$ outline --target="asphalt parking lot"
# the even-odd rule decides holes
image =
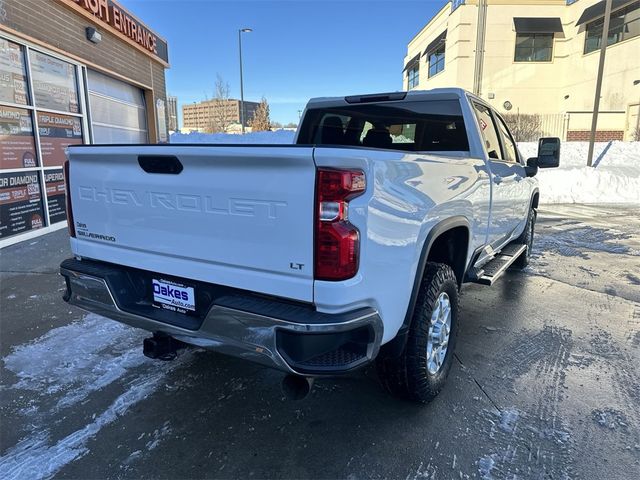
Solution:
[[[470,284],[463,289],[461,328],[455,362],[447,386],[434,402],[424,407],[396,400],[382,392],[372,368],[343,378],[319,380],[309,398],[299,403],[282,398],[279,373],[209,352],[191,349],[169,364],[148,360],[141,354],[144,333],[67,306],[62,300],[63,280],[57,273],[58,263],[69,255],[65,230],[6,248],[0,252],[0,333],[1,381],[0,478],[248,478],[569,479],[640,479],[640,219],[636,208],[556,206],[540,210],[533,264],[524,272],[511,272],[493,288]]]

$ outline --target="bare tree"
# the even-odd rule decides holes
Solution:
[[[225,81],[219,73],[216,77],[214,96],[212,100],[207,100],[207,106],[209,121],[206,129],[208,133],[212,133],[225,132],[231,123],[233,123],[233,107],[230,101],[230,88],[228,82]]]
[[[258,131],[267,131],[271,129],[269,114],[269,106],[267,101],[263,96],[261,101],[256,109],[252,118],[249,122],[249,126],[251,127],[253,132]]]
[[[510,131],[517,142],[533,141],[537,141],[541,134],[542,120],[540,115],[536,114],[527,114],[512,113],[508,114],[504,114],[503,117]]]
[[[285,124],[285,128],[296,128],[299,126],[296,123],[292,122]]]

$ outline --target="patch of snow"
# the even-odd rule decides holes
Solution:
[[[611,229],[600,228],[583,225],[578,226],[570,225],[567,227],[557,226],[544,230],[539,233],[535,242],[532,254],[536,256],[549,252],[564,256],[574,256],[589,259],[588,251],[595,251],[616,254],[625,254],[636,255],[640,253],[622,242],[631,238],[630,234]]]
[[[603,427],[613,430],[620,428],[627,431],[628,425],[628,421],[623,412],[608,408],[601,410],[597,409],[592,411],[592,417],[594,421]]]
[[[145,446],[147,450],[152,450],[156,448],[160,443],[163,437],[164,437],[171,433],[170,421],[166,421],[163,425],[161,429],[156,429],[150,436],[152,439],[147,442]]]
[[[11,294],[6,297],[8,299],[15,299],[16,297],[16,295],[15,294]]]
[[[82,401],[92,392],[103,388],[124,375],[126,371],[149,361],[141,354],[142,334],[127,326],[94,314],[88,314],[81,321],[51,330],[35,341],[18,347],[3,360],[7,369],[15,373],[19,380],[12,388],[28,390],[50,394],[61,392],[65,393],[58,403],[58,407],[67,407]]]
[[[33,401],[19,413],[29,417],[29,430],[23,438],[0,457],[0,478],[11,479],[31,478],[40,479],[52,477],[66,465],[88,453],[87,443],[105,427],[125,415],[131,408],[165,384],[167,375],[190,358],[190,354],[182,354],[175,362],[152,362],[143,356],[141,346],[145,333],[94,314],[88,314],[80,321],[51,330],[40,338],[16,348],[3,360],[5,367],[16,374],[18,381],[7,388],[32,391]],[[74,405],[116,381],[121,381],[123,393],[119,394],[105,410],[96,412],[89,418],[86,425],[61,439],[52,438],[51,427],[60,414],[60,409]],[[171,432],[167,421],[161,428],[155,431],[147,448],[155,448],[163,436]],[[45,411],[41,411],[34,405],[48,405],[50,398],[58,399]]]
[[[493,478],[491,473],[495,466],[497,454],[488,455],[484,456],[478,460],[478,469],[480,474],[480,478],[484,480],[490,480]]]
[[[140,450],[135,450],[130,454],[128,458],[124,460],[123,465],[124,466],[126,466],[130,464],[142,456],[142,451]]]
[[[501,412],[498,427],[506,433],[514,433],[516,428],[520,413],[517,409],[506,409]]]
[[[587,167],[588,142],[562,142],[561,151],[560,168],[540,169],[537,176],[540,187],[540,202],[544,204],[570,203],[597,204],[640,204],[640,142],[630,142],[615,141],[595,143],[593,167]],[[295,132],[286,130],[277,130],[270,132],[256,132],[243,135],[191,133],[187,134],[173,133],[170,138],[172,143],[262,144],[290,144],[294,142]],[[521,142],[517,145],[525,158],[534,157],[537,152],[537,142]]]
[[[276,131],[253,132],[242,135],[218,133],[212,134],[193,132],[187,134],[177,133],[170,134],[170,143],[199,143],[222,144],[292,144],[295,136],[295,132],[288,130],[274,130]]]
[[[156,389],[165,375],[164,371],[159,371],[132,384],[128,390],[117,398],[109,407],[85,427],[74,432],[60,440],[53,445],[48,444],[48,435],[44,432],[40,432],[28,437],[6,452],[4,456],[0,457],[0,478],[11,479],[27,478],[36,479],[50,478],[67,464],[85,455],[88,451],[86,445],[89,439],[93,437],[103,428],[125,414],[129,408],[145,398]]]

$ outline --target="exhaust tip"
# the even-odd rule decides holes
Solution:
[[[297,401],[302,400],[308,396],[311,391],[314,382],[314,378],[305,377],[298,375],[290,375],[285,376],[282,382],[282,391],[287,399]]]

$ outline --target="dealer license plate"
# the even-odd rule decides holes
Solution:
[[[195,312],[195,291],[193,287],[188,286],[174,282],[161,279],[152,279],[153,299],[157,306],[169,310],[176,311],[180,313]]]

